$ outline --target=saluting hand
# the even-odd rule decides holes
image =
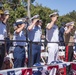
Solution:
[[[53,18],[52,16],[52,21],[55,22],[57,21],[58,16],[54,16]]]
[[[36,24],[39,19],[35,19],[33,23]]]
[[[73,26],[71,25],[70,24],[69,29],[73,29]]]
[[[9,15],[6,15],[5,17],[6,21],[9,17]]]

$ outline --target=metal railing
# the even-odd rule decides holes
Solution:
[[[29,51],[30,56],[29,54],[30,57],[29,58],[30,65],[27,67],[32,67],[33,66],[32,59],[32,44],[35,43],[59,43],[57,44],[61,43],[65,43],[63,42],[45,42],[47,41],[41,42],[36,42],[23,40],[10,40],[10,42],[10,43],[17,42],[26,42],[27,44],[27,48],[29,43],[30,50]],[[8,40],[0,40],[0,42],[5,42],[5,44],[7,44],[7,42],[9,42]],[[74,45],[74,42],[70,42],[68,43],[73,43]],[[45,49],[46,52],[46,47],[44,47]],[[64,42],[67,43],[69,42]],[[10,46],[11,46],[12,45],[10,45]],[[6,46],[6,45],[5,45],[5,46]]]

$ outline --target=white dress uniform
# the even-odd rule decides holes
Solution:
[[[58,33],[59,35],[58,26],[56,25],[52,25],[54,26],[50,29],[47,29],[46,32],[46,38],[48,42],[52,42],[52,43],[48,43],[47,45],[48,49],[48,64],[49,64],[53,61],[57,61],[58,55],[58,43],[53,43],[54,42],[59,42],[59,40]],[[56,68],[53,68],[50,72],[50,74],[48,75],[56,75]],[[47,25],[49,25],[48,23]]]
[[[53,25],[53,27],[52,28],[48,30],[47,28],[46,33],[46,38],[48,42],[59,42],[59,40],[58,33],[59,35],[58,26],[57,25]],[[49,65],[52,61],[56,61],[57,59],[58,47],[58,43],[49,43],[47,44],[48,50],[48,54],[49,52],[48,59],[48,63]]]

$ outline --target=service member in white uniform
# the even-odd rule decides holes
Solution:
[[[56,22],[58,18],[58,14],[59,13],[55,12],[49,15],[49,16],[51,20],[51,22],[47,24],[46,29],[46,38],[48,42],[53,42],[51,43],[49,43],[47,44],[49,56],[48,54],[48,64],[49,64],[53,61],[57,61],[58,47],[58,43],[53,43],[54,42],[59,42],[59,40],[57,39],[59,39],[58,35],[59,31],[58,30],[58,25],[57,27]],[[55,69],[53,73],[53,70],[50,75],[57,75],[55,74],[56,70]]]

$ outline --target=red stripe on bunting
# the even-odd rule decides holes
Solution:
[[[22,69],[22,75],[32,75],[32,69]]]
[[[65,61],[68,61],[68,54],[69,46],[67,44],[65,54]]]

